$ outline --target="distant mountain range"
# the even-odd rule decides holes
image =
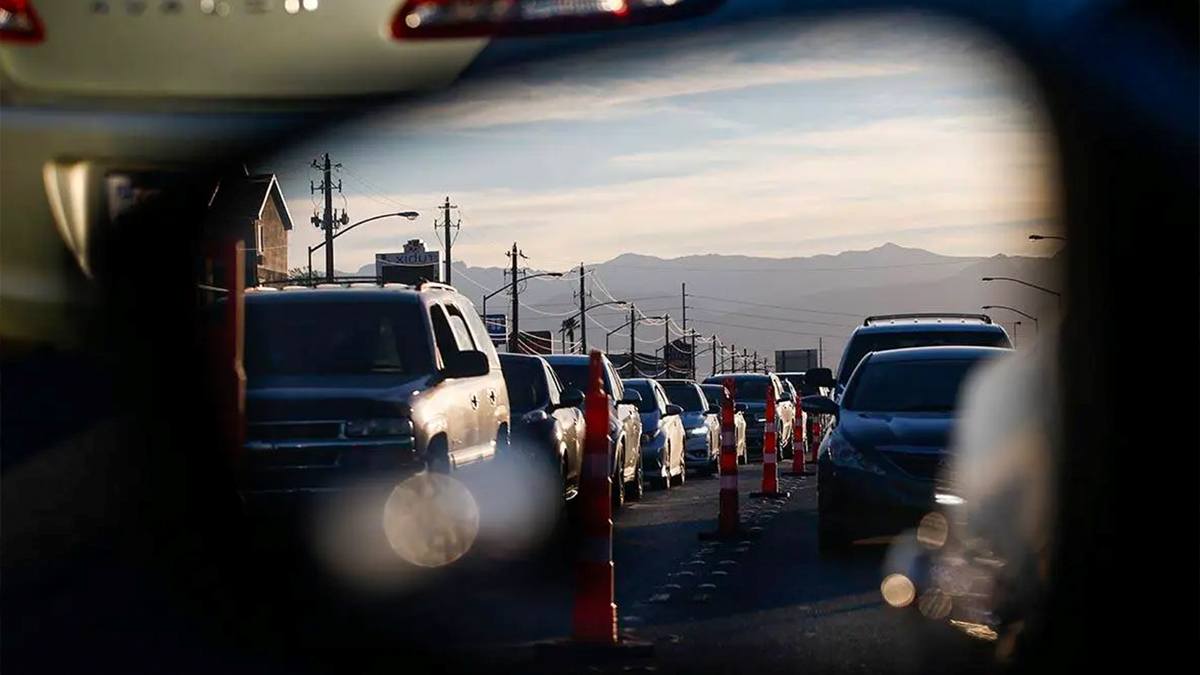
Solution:
[[[1011,282],[980,282],[982,276],[1008,276],[1055,289],[1061,288],[1058,256],[1048,258],[998,255],[987,257],[948,256],[889,243],[873,249],[807,257],[775,258],[711,254],[668,259],[628,253],[601,263],[587,264],[590,305],[615,299],[630,300],[648,316],[668,314],[677,325],[683,322],[682,284],[687,283],[688,326],[703,336],[718,335],[722,343],[770,357],[773,350],[823,347],[826,365],[835,366],[847,334],[869,314],[937,311],[978,313],[983,304],[1010,305],[1038,317],[1048,327],[1058,310],[1055,297]],[[528,281],[520,292],[522,330],[551,329],[556,335],[564,318],[578,311],[578,266],[561,279],[539,279]],[[482,310],[482,294],[508,283],[502,267],[469,267],[455,262],[452,282]],[[603,348],[606,333],[628,321],[628,312],[611,306],[589,310],[588,343]],[[1032,321],[1004,309],[989,312],[1011,332],[1019,319],[1018,339],[1033,337]],[[663,327],[644,325],[637,328],[638,350],[649,352],[662,345]],[[508,314],[512,302],[504,291],[488,300],[487,312]],[[628,332],[626,328],[612,335],[612,351],[628,351]],[[700,356],[704,373],[711,367],[711,356]],[[374,265],[365,265],[358,274],[374,274]]]

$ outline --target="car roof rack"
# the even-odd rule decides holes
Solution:
[[[921,319],[957,319],[961,320],[966,319],[979,321],[986,324],[992,324],[990,316],[983,314],[953,313],[914,313],[879,315],[873,315],[865,318],[862,325],[866,326],[885,321],[890,321],[910,319],[916,320]]]
[[[422,281],[418,287],[419,290],[434,289],[450,291],[457,293],[457,289],[451,285],[442,282],[426,281]]]

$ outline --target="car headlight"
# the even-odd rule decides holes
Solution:
[[[404,418],[379,418],[377,419],[351,420],[345,423],[345,435],[352,438],[376,436],[405,436],[412,435],[413,429],[411,420]]]
[[[688,435],[699,437],[706,436],[708,433],[708,429],[705,427],[697,427],[688,431]]]
[[[883,469],[867,458],[840,434],[833,434],[827,439],[827,452],[831,462],[837,466],[865,471],[879,475],[887,474]]]

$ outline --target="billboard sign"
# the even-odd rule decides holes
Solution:
[[[803,372],[811,368],[818,367],[818,349],[794,349],[790,350],[775,350],[775,371],[780,372]]]
[[[508,338],[507,318],[507,314],[485,314],[482,318],[487,330],[489,336],[494,344],[499,345],[503,344]]]
[[[422,281],[440,281],[440,251],[427,251],[423,242],[419,239],[413,239],[406,242],[403,252],[385,253],[377,253],[375,258],[376,276],[383,281],[416,284]]]

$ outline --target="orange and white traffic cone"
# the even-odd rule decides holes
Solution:
[[[721,406],[721,445],[719,462],[720,480],[718,525],[716,532],[701,532],[699,536],[701,540],[742,538],[748,535],[740,527],[738,480],[738,469],[735,419],[734,382],[733,378],[725,378],[723,385],[723,392]]]
[[[773,384],[768,384],[766,398],[764,441],[763,447],[762,478],[761,491],[750,494],[754,498],[786,499],[791,496],[788,492],[780,491],[778,485],[778,466],[777,462],[778,442],[778,418],[774,398],[775,394]]]
[[[617,610],[614,594],[614,567],[612,559],[612,532],[610,451],[607,433],[610,413],[608,396],[603,388],[603,373],[600,352],[593,351],[590,358],[588,387],[585,396],[586,437],[579,494],[582,510],[582,541],[577,567],[577,585],[573,616],[573,633],[575,640],[615,645],[618,640]]]

